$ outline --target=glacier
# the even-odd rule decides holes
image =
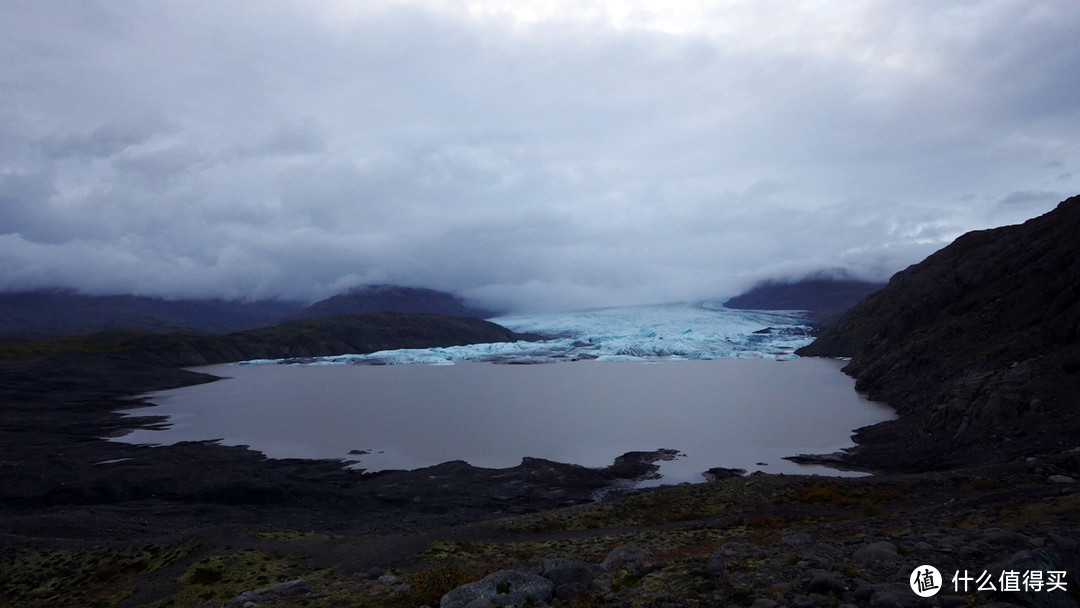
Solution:
[[[566,313],[504,316],[488,319],[519,333],[532,333],[544,336],[543,340],[480,344],[438,348],[389,350],[370,353],[299,359],[267,359],[242,362],[249,365],[273,364],[332,365],[355,364],[391,365],[408,364],[449,365],[461,361],[525,364],[581,360],[660,362],[671,361],[732,358],[790,359],[796,357],[793,351],[813,341],[812,328],[804,311],[752,311],[728,309],[717,301],[697,302],[599,309]]]

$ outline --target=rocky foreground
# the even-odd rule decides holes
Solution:
[[[314,607],[491,606],[787,606],[956,607],[973,605],[1076,606],[1080,550],[1078,541],[1080,452],[1075,451],[989,467],[946,472],[851,479],[757,474],[637,493],[612,500],[462,524],[432,527],[418,503],[401,504],[396,531],[361,532],[349,523],[368,517],[362,510],[338,512],[338,519],[277,519],[275,509],[251,505],[94,505],[59,507],[31,513],[6,513],[0,600],[5,606],[309,606]],[[908,584],[912,572],[927,564],[943,573],[938,595],[920,599]],[[449,486],[447,495],[469,493]]]
[[[123,397],[140,391],[207,380],[191,372],[99,357],[3,360],[0,407],[0,606],[178,606],[183,607],[330,606],[503,606],[803,606],[942,607],[1006,603],[1025,606],[1075,606],[1080,558],[1080,449],[1034,454],[999,464],[937,472],[855,478],[769,475],[712,469],[712,482],[628,493],[626,484],[651,473],[664,452],[632,454],[601,470],[530,459],[510,470],[478,469],[459,462],[413,471],[368,475],[332,461],[269,460],[249,450],[203,442],[156,448],[106,442],[98,438],[154,420],[125,418],[116,410],[137,403]],[[930,599],[917,597],[906,581],[916,566],[932,565],[945,575],[943,591]],[[952,575],[970,575],[968,591],[952,587]],[[1028,577],[1028,587],[1011,585],[1011,573]],[[1046,583],[1035,590],[1033,575]]]

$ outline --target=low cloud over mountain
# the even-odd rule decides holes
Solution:
[[[1068,0],[1013,0],[962,4],[889,1],[857,5],[773,0],[670,7],[646,3],[448,2],[425,0],[338,2],[61,2],[7,2],[0,10],[0,81],[5,102],[0,110],[0,291],[45,287],[169,297],[282,298],[311,302],[365,283],[415,284],[452,292],[496,309],[562,309],[734,295],[765,278],[795,278],[823,268],[843,267],[860,279],[882,280],[969,230],[1015,223],[1044,212],[1080,186],[1080,78],[1080,7]]]

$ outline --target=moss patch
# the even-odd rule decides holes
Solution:
[[[24,606],[28,608],[62,605],[104,607],[113,606],[127,598],[132,592],[131,583],[136,577],[153,572],[170,564],[195,550],[199,543],[190,543],[182,545],[150,545],[102,550],[31,550],[4,557],[0,564],[0,604]]]
[[[313,576],[286,559],[261,551],[248,550],[239,552],[207,557],[192,564],[180,578],[184,586],[180,593],[152,605],[156,607],[165,607],[199,605],[211,600],[230,601],[245,591],[267,587],[303,576]]]

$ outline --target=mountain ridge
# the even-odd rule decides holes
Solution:
[[[133,330],[161,333],[178,332],[221,334],[271,326],[289,320],[328,318],[344,314],[391,312],[415,314],[436,314],[480,318],[496,316],[494,312],[467,305],[463,299],[455,294],[422,288],[393,285],[371,285],[352,289],[309,305],[299,301],[271,299],[247,301],[219,299],[176,299],[128,294],[91,295],[68,289],[45,289],[0,293],[0,337],[46,338],[83,335],[100,331]]]
[[[384,284],[357,286],[343,293],[324,299],[288,316],[289,319],[305,319],[324,318],[344,314],[361,314],[383,312],[391,312],[417,314],[438,314],[467,317],[484,318],[494,317],[497,313],[467,305],[463,298],[451,293],[426,288]]]
[[[811,276],[791,282],[769,280],[758,283],[749,290],[724,302],[725,307],[743,310],[807,310],[815,322],[819,327],[826,327],[834,322],[845,312],[869,294],[883,288],[886,284],[842,278],[827,278]]]
[[[131,329],[157,332],[182,331],[201,333],[224,333],[275,324],[283,317],[302,308],[303,303],[284,300],[258,300],[249,302],[217,299],[169,299],[128,294],[90,295],[62,289],[44,289],[0,294],[0,336],[43,337],[71,336],[106,330]]]

